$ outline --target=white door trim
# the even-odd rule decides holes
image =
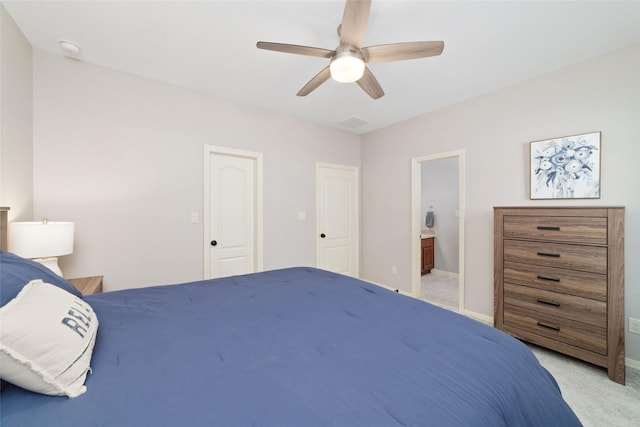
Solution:
[[[411,184],[412,188],[411,199],[411,248],[412,260],[411,264],[412,290],[412,295],[417,298],[420,296],[421,276],[420,272],[421,268],[421,252],[419,235],[421,230],[421,208],[420,204],[421,196],[421,163],[428,161],[441,159],[458,158],[459,214],[459,285],[458,310],[460,313],[464,312],[465,258],[464,260],[465,246],[465,159],[465,150],[455,150],[426,156],[416,157],[411,159],[411,169],[412,177]]]
[[[346,170],[355,173],[355,193],[356,205],[354,235],[355,265],[355,272],[354,277],[359,277],[360,251],[359,245],[360,241],[360,187],[359,168],[356,166],[337,164],[322,162],[316,162],[316,266],[320,266],[320,240],[319,235],[321,232],[320,215],[317,213],[321,203],[319,199],[320,195],[320,191],[319,172],[321,167]]]
[[[204,145],[203,202],[203,274],[203,279],[210,277],[210,263],[207,254],[210,243],[209,239],[211,227],[210,220],[210,164],[209,159],[211,154],[217,154],[248,158],[254,160],[255,174],[255,191],[254,216],[255,220],[254,229],[254,271],[258,272],[263,270],[263,154],[259,152],[255,152],[225,147],[209,145]]]

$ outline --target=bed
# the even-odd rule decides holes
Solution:
[[[564,400],[553,377],[543,368],[525,345],[496,329],[435,306],[356,279],[313,268],[299,267],[190,283],[118,291],[75,298],[90,306],[98,322],[90,367],[82,386],[86,389],[75,397],[40,394],[11,384],[4,384],[0,402],[1,426],[252,426],[462,426],[581,425]],[[2,309],[11,308],[28,287],[5,289],[18,276],[32,284],[49,282],[63,293],[74,293],[64,279],[51,277],[32,262],[2,251]],[[39,279],[23,276],[30,270]],[[19,265],[20,274],[8,274]]]

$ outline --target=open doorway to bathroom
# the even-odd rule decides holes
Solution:
[[[463,311],[464,305],[464,151],[454,151],[427,156],[412,158],[412,292],[414,296],[456,311]],[[424,259],[430,254],[432,246],[433,262]]]

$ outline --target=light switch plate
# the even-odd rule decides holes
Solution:
[[[190,213],[190,220],[192,224],[198,224],[199,222],[199,212],[195,211]]]

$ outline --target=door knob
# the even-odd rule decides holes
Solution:
[[[213,240],[210,242],[211,246],[215,246],[217,245],[217,241],[215,240]]]
[[[321,238],[325,238],[326,236],[323,232],[320,236]]]

